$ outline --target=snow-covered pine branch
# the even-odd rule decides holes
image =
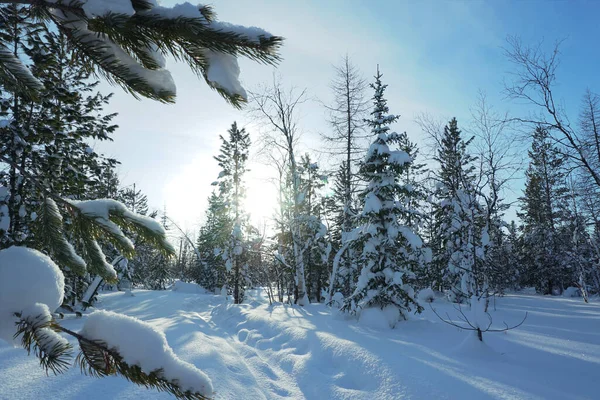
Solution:
[[[101,377],[112,375],[120,375],[136,384],[168,392],[182,399],[209,399],[213,393],[212,381],[196,367],[178,358],[169,346],[164,335],[143,321],[111,312],[97,311],[88,316],[81,331],[74,332],[59,325],[52,317],[52,313],[62,303],[64,290],[64,276],[58,267],[48,256],[29,248],[14,246],[0,251],[0,338],[10,342],[17,339],[28,352],[33,351],[40,361],[43,368],[56,374],[65,372],[71,364],[73,346],[60,333],[64,333],[77,339],[81,352],[75,361],[80,365],[82,372],[92,376]]]
[[[161,7],[153,0],[5,0],[0,3],[17,5],[29,8],[30,15],[48,25],[52,25],[66,35],[69,42],[90,67],[110,82],[119,85],[133,94],[165,102],[173,102],[176,95],[176,87],[169,71],[166,67],[165,56],[170,56],[185,63],[212,88],[237,108],[246,101],[247,95],[239,80],[240,71],[237,58],[243,56],[265,64],[276,64],[279,60],[278,50],[283,39],[257,27],[245,27],[217,21],[216,15],[209,5],[193,5],[187,2],[170,7]],[[0,80],[3,85],[25,88],[29,93],[36,93],[42,86],[31,74],[23,62],[11,52],[0,47]]]

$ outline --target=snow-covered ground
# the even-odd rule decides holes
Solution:
[[[377,329],[332,315],[327,307],[320,305],[301,307],[285,305],[269,306],[260,291],[251,291],[247,303],[240,306],[225,304],[222,296],[170,291],[134,291],[135,298],[119,293],[102,294],[97,307],[140,318],[162,330],[178,356],[202,369],[212,379],[217,399],[478,399],[490,398],[511,399],[597,399],[600,376],[600,302],[596,299],[590,304],[574,299],[528,295],[510,295],[497,300],[497,311],[492,313],[495,326],[518,323],[527,311],[529,316],[522,326],[509,332],[484,334],[485,346],[476,341],[473,332],[461,331],[440,321],[427,306],[424,313],[398,325],[395,329]],[[64,375],[46,377],[35,358],[0,341],[0,399],[167,399],[169,395],[138,387],[120,378],[96,379],[82,376],[76,367]],[[443,316],[447,311],[453,318],[457,314],[450,304],[438,299],[432,304]],[[67,319],[62,324],[69,329],[80,329],[83,319]]]

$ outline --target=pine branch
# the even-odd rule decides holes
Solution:
[[[210,7],[202,6],[198,9],[200,17],[166,16],[162,7],[156,7],[148,0],[130,0],[134,11],[132,15],[109,12],[92,18],[86,15],[81,1],[69,0],[55,2],[40,0],[22,0],[6,2],[30,5],[32,14],[42,21],[52,23],[62,32],[88,65],[88,69],[136,96],[141,96],[164,102],[173,102],[175,98],[175,86],[169,73],[164,67],[162,60],[163,55],[170,55],[187,63],[196,74],[203,77],[209,85],[235,107],[239,107],[246,101],[244,93],[236,93],[209,78],[209,71],[213,64],[222,62],[223,57],[231,57],[227,64],[236,65],[238,56],[243,56],[264,64],[275,65],[280,61],[279,49],[284,39],[253,28],[249,29],[215,21],[214,13]],[[3,76],[0,69],[0,78],[10,82],[9,76]]]
[[[42,83],[36,78],[33,75],[27,66],[7,48],[4,44],[0,43],[0,81],[6,88],[17,92],[32,99],[36,99],[38,94],[43,88]]]
[[[75,273],[81,276],[85,274],[86,270],[86,264],[82,258],[77,255],[72,245],[67,241],[63,227],[63,219],[57,206],[53,199],[48,197],[42,202],[38,216],[37,235],[42,241],[42,246],[48,250],[57,262],[66,266]]]
[[[138,385],[170,393],[179,399],[204,400],[210,399],[200,393],[188,390],[184,391],[179,385],[177,380],[171,380],[164,377],[161,368],[146,373],[137,365],[130,365],[126,363],[121,355],[117,350],[108,348],[103,342],[91,340],[82,335],[61,326],[53,320],[46,305],[37,305],[34,309],[24,313],[14,313],[18,320],[15,338],[21,336],[21,344],[30,355],[32,349],[46,372],[51,371],[56,375],[66,372],[71,364],[73,346],[56,332],[62,332],[77,339],[81,351],[75,360],[83,374],[99,378],[109,376],[120,376]]]

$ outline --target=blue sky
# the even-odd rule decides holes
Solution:
[[[566,39],[562,46],[562,62],[558,72],[557,93],[571,115],[575,118],[584,89],[600,90],[600,79],[597,71],[600,64],[600,25],[596,22],[600,11],[600,1],[333,1],[250,0],[218,1],[211,3],[221,20],[238,24],[259,26],[286,38],[282,53],[284,59],[277,69],[286,84],[308,89],[312,100],[301,109],[301,126],[304,132],[302,147],[308,151],[319,147],[318,134],[327,129],[325,109],[317,102],[331,99],[328,87],[333,67],[346,52],[367,78],[372,77],[378,63],[389,86],[387,93],[391,112],[402,115],[394,129],[406,130],[415,141],[422,144],[423,136],[413,119],[424,111],[443,120],[457,116],[460,125],[467,126],[479,90],[484,90],[496,110],[518,114],[525,111],[521,106],[505,99],[502,93],[503,81],[511,67],[504,57],[502,48],[508,35],[519,35],[527,45],[543,41],[547,48],[559,39]],[[116,93],[109,110],[121,113],[115,121],[122,127],[114,134],[115,142],[97,147],[122,161],[120,171],[123,184],[135,183],[148,195],[152,207],[161,208],[166,204],[167,210],[179,223],[192,231],[197,228],[218,169],[212,158],[218,151],[218,134],[224,134],[234,120],[244,125],[250,122],[246,113],[230,107],[184,66],[171,62],[169,66],[178,87],[178,100],[176,105],[165,105],[147,100],[137,101],[117,88],[103,87]],[[267,166],[253,162],[250,180],[249,203],[257,215],[268,215],[273,204],[266,199],[274,196],[274,188],[262,178],[271,172]],[[242,80],[247,90],[271,79],[273,68],[242,60]],[[171,5],[177,2],[164,0],[162,5]],[[516,181],[514,189],[517,193],[521,187]]]

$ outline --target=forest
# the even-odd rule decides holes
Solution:
[[[210,381],[218,379],[199,366],[178,358],[162,332],[146,320],[102,307],[124,291],[134,302],[150,293],[194,293],[224,302],[227,313],[244,313],[260,299],[272,310],[277,306],[331,314],[336,323],[352,326],[357,322],[401,331],[421,314],[460,331],[474,331],[477,342],[485,343],[494,331],[509,335],[528,325],[530,309],[525,307],[507,320],[495,309],[522,292],[540,300],[566,298],[594,307],[589,313],[597,319],[600,288],[600,96],[589,88],[572,108],[566,107],[560,93],[561,42],[528,43],[517,36],[508,36],[500,52],[512,68],[503,82],[506,103],[517,102],[526,113],[501,112],[482,89],[469,111],[470,120],[449,119],[424,111],[413,119],[420,132],[404,132],[404,111],[387,99],[403,87],[385,77],[390,66],[373,61],[371,70],[362,71],[342,49],[328,74],[330,101],[319,101],[277,70],[287,40],[257,27],[248,28],[219,21],[212,7],[185,3],[166,8],[153,0],[0,1],[0,338],[36,355],[43,371],[61,375],[77,363],[84,374],[99,377],[119,375],[136,384],[183,398],[243,398],[230,393],[220,397]],[[219,135],[219,150],[210,161],[219,167],[197,232],[185,229],[169,215],[168,205],[158,210],[136,183],[124,185],[118,169],[122,161],[99,152],[94,144],[113,140],[121,133],[109,106],[114,94],[101,90],[107,82],[132,96],[167,103],[176,102],[176,88],[165,59],[183,64],[214,90],[214,97],[239,111],[239,119]],[[270,171],[269,184],[275,186],[277,198],[264,201],[275,206],[268,221],[258,224],[247,201],[249,163],[257,159]],[[302,142],[304,105],[319,102],[327,128],[308,152]],[[238,57],[262,64],[263,80],[243,88]],[[305,393],[261,398],[319,398]],[[375,391],[372,398],[401,398]],[[78,332],[68,322],[83,319]],[[240,325],[260,317],[249,313]]]

